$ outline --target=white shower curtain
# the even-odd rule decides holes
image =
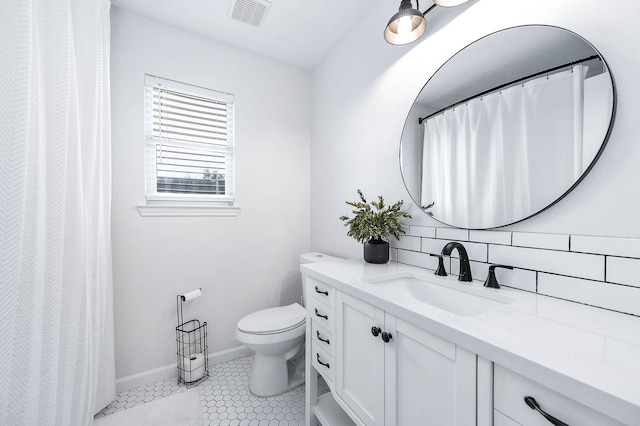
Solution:
[[[1,0],[0,8],[0,425],[86,425],[92,422],[100,352],[103,348],[107,299],[111,291],[110,195],[111,188],[109,49],[109,0]]]
[[[583,75],[580,67],[575,75],[580,83],[574,83],[574,74],[571,70],[540,78],[475,99],[423,121],[424,133],[423,166],[421,204],[427,205],[435,200],[434,214],[441,221],[469,228],[482,228],[512,222],[512,218],[526,217],[553,201],[565,191],[581,173],[573,164],[582,164],[582,159],[576,159],[576,151],[581,149],[582,121],[576,122],[575,117],[582,117],[582,95],[577,93],[582,87]]]

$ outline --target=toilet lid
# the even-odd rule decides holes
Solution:
[[[246,316],[239,321],[237,326],[239,330],[246,333],[259,334],[271,334],[286,331],[297,327],[305,322],[306,312],[304,308],[296,302],[291,305],[267,309],[252,313]]]

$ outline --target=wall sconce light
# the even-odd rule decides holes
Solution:
[[[420,38],[425,32],[427,28],[427,23],[425,16],[437,6],[448,7],[460,5],[469,0],[434,0],[434,4],[424,12],[419,12],[419,0],[416,0],[416,9],[413,8],[411,0],[402,0],[400,4],[399,11],[391,17],[384,32],[384,37],[387,42],[394,45],[402,45],[410,43]]]

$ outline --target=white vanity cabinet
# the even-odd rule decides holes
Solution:
[[[349,423],[371,426],[458,425],[476,425],[476,355],[411,324],[385,311],[310,277],[307,281],[307,348],[311,351],[307,355],[307,424],[314,426],[316,416],[326,426],[343,426]],[[321,374],[333,393],[318,400],[315,389],[317,373]],[[323,405],[329,402],[334,407],[327,411],[348,412],[350,419],[331,422],[323,412]]]
[[[336,393],[355,413],[364,425],[410,426],[415,425],[476,425],[476,355],[358,299],[339,291],[336,295]]]
[[[552,424],[543,415],[526,404],[525,397],[532,396],[546,413],[571,426],[601,426],[640,425],[640,373],[633,361],[640,358],[640,320],[628,316],[513,289],[501,289],[498,293],[511,301],[480,314],[466,315],[432,305],[400,284],[396,289],[383,283],[407,276],[418,276],[425,286],[438,285],[458,289],[459,284],[453,279],[428,276],[419,268],[403,264],[370,265],[357,258],[302,266],[307,299],[307,426],[316,426],[316,418],[324,426],[381,426],[449,425],[544,426]],[[497,290],[486,289],[479,283],[469,283],[474,295],[495,295]],[[331,392],[317,398],[318,374],[325,378]]]
[[[335,334],[335,300],[337,291],[332,287],[312,277],[305,277],[307,322],[306,327],[306,394],[305,398],[306,404],[305,410],[306,426],[313,426],[317,424],[316,420],[321,421],[324,425],[349,426],[354,424],[333,397],[336,366],[335,359],[335,349],[336,345]],[[322,376],[332,393],[326,394],[318,398],[318,373]]]
[[[529,407],[525,402],[524,397],[532,397],[541,409],[548,415],[568,425],[575,426],[622,426],[622,424],[588,407],[501,366],[495,364],[494,369],[494,426],[547,426],[554,423],[545,418],[541,413]]]
[[[335,392],[355,414],[363,425],[384,425],[385,393],[385,345],[381,339],[381,335],[384,328],[384,311],[341,292],[338,292],[336,300],[337,313],[336,346],[336,385]],[[372,335],[372,327],[377,327],[378,338]]]

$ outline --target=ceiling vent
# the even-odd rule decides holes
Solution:
[[[233,19],[257,27],[261,26],[268,11],[271,6],[271,2],[264,0],[232,0],[229,11],[229,16]]]

